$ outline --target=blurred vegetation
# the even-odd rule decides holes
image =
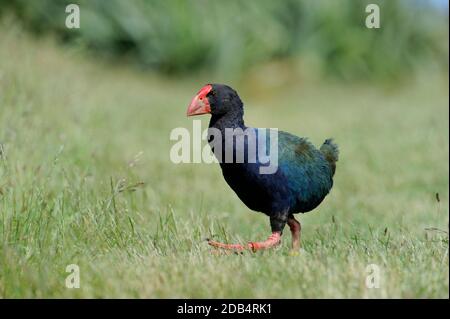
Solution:
[[[81,10],[81,29],[71,31],[65,27],[65,6],[75,1],[65,0],[0,0],[2,12],[12,12],[34,32],[38,34],[53,32],[63,41],[80,45],[101,54],[128,58],[141,66],[167,74],[182,74],[205,70],[227,76],[236,76],[258,63],[296,57],[302,66],[309,66],[316,72],[346,80],[395,80],[410,73],[425,63],[432,61],[436,68],[448,68],[448,14],[438,11],[422,1],[363,1],[357,0],[323,1],[274,1],[270,0],[250,1],[173,0],[169,1],[78,0]],[[365,8],[368,3],[378,3],[381,11],[381,29],[367,29],[365,25],[366,13]]]

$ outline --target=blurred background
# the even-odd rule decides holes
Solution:
[[[438,0],[260,0],[256,1],[216,0],[0,0],[0,297],[72,297],[325,298],[428,298],[448,298],[449,105],[448,72],[448,1]],[[289,237],[278,250],[253,255],[216,258],[210,255],[204,237],[243,242],[265,238],[270,227],[266,217],[248,210],[227,185],[217,164],[173,164],[168,156],[171,148],[170,133],[176,127],[192,128],[192,118],[185,117],[188,103],[204,83],[226,83],[236,89],[245,104],[245,124],[256,127],[274,127],[309,139],[314,145],[321,145],[326,138],[333,137],[341,149],[332,191],[315,211],[301,216],[303,250],[297,258],[289,255]],[[374,263],[383,268],[384,280],[379,290],[365,288],[366,265]],[[82,289],[67,289],[64,284],[66,266],[75,262],[82,270]],[[71,1],[80,5],[81,29],[67,29],[65,8]],[[368,29],[365,24],[369,2],[380,7],[380,29]],[[206,129],[210,117],[197,117]]]
[[[75,2],[82,7],[81,28],[69,30],[65,26],[65,6],[74,1],[62,0],[0,0],[1,14],[12,14],[24,24],[34,35],[53,34],[65,45],[75,46],[95,55],[109,58],[113,61],[125,61],[142,69],[154,71],[164,75],[195,75],[201,72],[213,73],[224,79],[237,79],[257,66],[272,64],[271,75],[277,81],[277,73],[289,72],[290,76],[306,78],[325,76],[347,81],[372,81],[392,83],[409,76],[418,69],[429,68],[448,70],[448,2],[444,0],[421,0],[369,1],[351,0],[329,1],[325,0],[313,1],[234,1],[180,0],[164,1],[82,0]],[[370,3],[379,4],[381,11],[381,29],[369,29],[365,28],[366,6]]]

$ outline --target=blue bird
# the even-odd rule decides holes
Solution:
[[[193,98],[188,108],[187,116],[211,114],[208,135],[208,141],[221,167],[224,178],[228,184],[247,207],[252,210],[264,213],[269,217],[272,233],[267,240],[260,242],[251,242],[246,245],[221,243],[213,240],[207,240],[212,247],[233,250],[242,250],[249,249],[253,251],[271,248],[281,243],[281,238],[284,227],[288,225],[292,235],[292,250],[297,251],[300,247],[301,224],[295,219],[294,214],[310,212],[320,204],[331,189],[338,159],[338,146],[328,138],[318,150],[309,141],[286,132],[266,129],[247,127],[244,123],[243,117],[244,113],[243,104],[236,91],[227,85],[219,84],[207,84]]]

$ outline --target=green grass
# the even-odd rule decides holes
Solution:
[[[222,79],[164,79],[85,59],[73,50],[61,50],[49,40],[30,40],[19,28],[2,26],[0,33],[0,140],[2,147],[0,163],[0,297],[10,298],[29,297],[207,297],[274,297],[278,298],[349,297],[363,298],[396,297],[449,297],[448,254],[449,155],[448,90],[446,76],[419,76],[393,90],[364,86],[302,81],[293,78],[275,66],[261,69],[254,77],[260,79],[270,75],[271,82],[255,81],[233,83],[246,103],[246,123],[262,127],[276,127],[311,139],[316,145],[332,135],[342,150],[332,192],[314,212],[299,216],[303,226],[303,249],[298,256],[289,256],[290,235],[287,231],[280,249],[255,254],[212,256],[203,238],[214,235],[221,240],[247,241],[264,239],[270,231],[268,218],[247,209],[225,183],[217,165],[197,164],[173,165],[169,159],[171,129],[181,126],[190,128],[193,120],[185,117],[186,107],[193,94],[206,82]],[[367,264],[378,264],[382,270],[380,289],[367,289],[365,285]],[[65,288],[65,267],[70,264],[80,265],[81,289]]]

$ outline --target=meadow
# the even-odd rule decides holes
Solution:
[[[290,234],[286,229],[281,247],[271,251],[224,256],[214,256],[205,241],[205,237],[242,242],[265,239],[270,229],[267,217],[246,208],[226,184],[217,164],[173,164],[169,159],[171,129],[178,127],[192,128],[192,119],[185,116],[187,105],[194,94],[207,82],[222,82],[220,77],[209,78],[207,73],[197,77],[181,76],[177,78],[152,75],[83,55],[74,48],[60,48],[50,37],[32,38],[18,26],[1,25],[0,31],[0,298],[91,298],[95,297],[132,298],[449,298],[448,245],[449,169],[448,74],[432,67],[423,70],[395,87],[360,83],[350,84],[289,76],[295,65],[270,65],[254,69],[247,77],[229,84],[238,90],[246,106],[246,124],[259,127],[275,127],[308,138],[317,146],[330,136],[339,144],[341,152],[332,192],[315,211],[299,216],[302,226],[302,249],[297,256],[290,254]],[[66,266],[77,264],[80,270],[80,289],[66,288]],[[367,268],[372,263],[380,268],[380,287],[371,289],[366,286]],[[203,127],[207,127],[208,117],[203,117]]]

